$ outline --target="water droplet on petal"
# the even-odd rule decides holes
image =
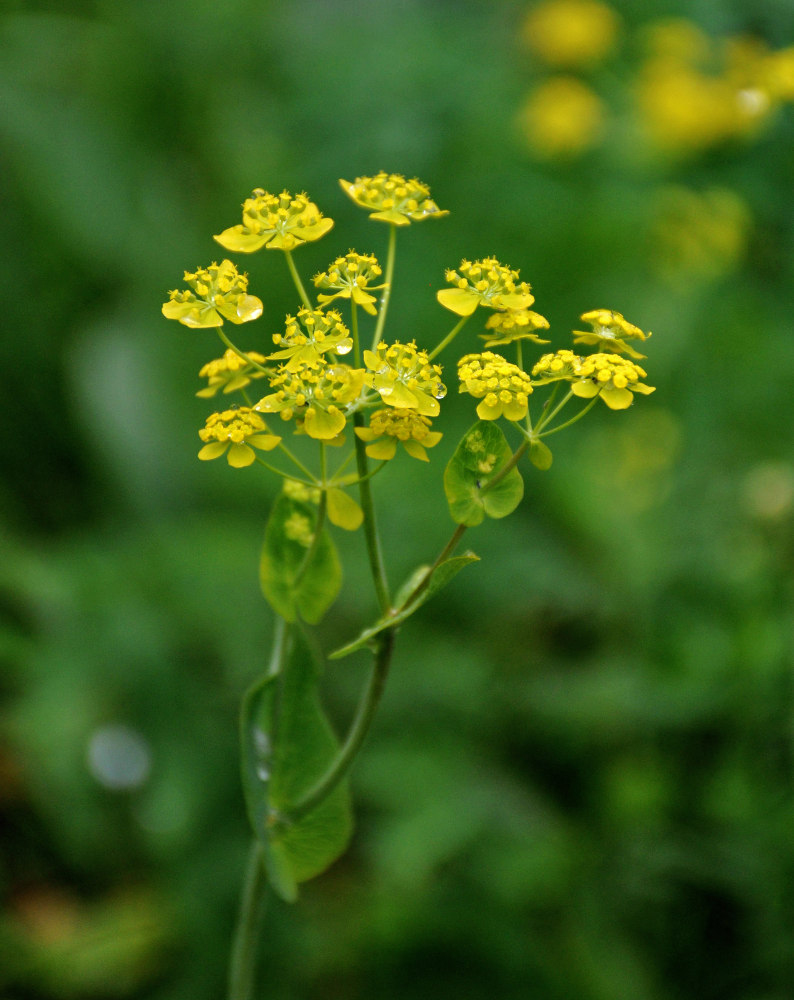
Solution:
[[[351,345],[341,344],[337,346],[336,351],[339,355],[344,355],[348,354],[351,350]]]
[[[378,388],[379,394],[380,392],[381,397],[385,397],[391,395],[393,392],[393,386],[384,386]]]
[[[437,383],[433,390],[433,394],[436,399],[442,399],[446,396],[447,392],[446,386],[441,383]]]

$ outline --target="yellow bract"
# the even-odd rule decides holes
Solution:
[[[578,370],[579,380],[572,384],[571,391],[580,398],[591,398],[599,394],[610,409],[624,409],[631,405],[634,391],[647,395],[655,389],[642,383],[638,380],[646,376],[646,372],[638,365],[616,354],[600,353],[582,358]]]
[[[376,281],[383,274],[374,255],[362,255],[350,250],[344,257],[339,257],[329,266],[328,271],[316,275],[313,280],[316,287],[334,291],[332,295],[318,294],[318,301],[322,304],[326,304],[338,298],[350,299],[371,315],[376,315],[375,298],[365,290],[368,286],[376,289],[383,288],[383,285],[370,285],[371,281]]]
[[[265,423],[260,416],[248,407],[240,407],[213,414],[207,418],[204,428],[199,431],[199,436],[205,444],[197,456],[202,460],[211,460],[219,457],[228,451],[227,460],[230,465],[237,468],[249,466],[255,459],[254,448],[266,451],[273,450],[282,439],[278,436],[268,433]]]
[[[214,262],[207,268],[200,268],[194,273],[184,271],[184,280],[190,285],[192,290],[171,290],[169,301],[163,304],[162,313],[167,318],[174,319],[191,328],[212,328],[222,326],[225,319],[238,324],[258,318],[262,314],[263,305],[260,299],[247,293],[248,279],[246,274],[239,274],[234,264],[228,260],[223,260],[220,265]]]
[[[438,291],[437,298],[441,305],[460,316],[470,316],[479,305],[498,310],[526,310],[535,301],[528,283],[519,281],[519,272],[501,264],[494,258],[489,257],[472,262],[464,259],[457,270],[449,269],[445,272],[446,280],[455,287]]]
[[[447,215],[448,211],[440,209],[430,196],[429,187],[416,179],[408,180],[401,174],[389,174],[382,171],[374,176],[360,176],[352,183],[340,178],[339,182],[342,189],[356,204],[370,212],[370,218],[401,226],[409,225],[413,221],[421,221],[426,218]]]
[[[274,195],[258,187],[243,204],[243,223],[225,230],[213,238],[229,251],[252,253],[263,247],[288,251],[305,242],[318,240],[333,227],[333,220],[324,217],[315,204],[303,192],[294,196],[285,190],[278,195]]]
[[[281,360],[288,359],[286,367],[288,371],[294,371],[304,364],[314,362],[329,351],[343,356],[351,351],[353,342],[339,312],[335,311],[310,310],[303,307],[298,311],[297,318],[287,315],[284,334],[273,334],[273,342],[282,349],[269,355],[269,360]]]
[[[311,437],[319,440],[330,441],[338,436],[344,429],[347,417],[347,405],[358,399],[364,383],[364,371],[344,365],[327,365],[320,360],[303,363],[293,371],[284,365],[269,382],[276,391],[264,397],[256,404],[255,409],[267,413],[279,412],[284,421],[296,417],[302,430]]]
[[[596,309],[581,315],[580,319],[592,326],[592,332],[573,331],[574,344],[583,344],[620,353],[625,353],[637,360],[645,357],[625,342],[631,339],[645,341],[652,333],[645,334],[641,329],[625,320],[622,314],[608,309]]]
[[[413,341],[408,344],[397,342],[391,345],[382,342],[377,345],[376,352],[364,351],[364,361],[368,369],[365,379],[367,385],[377,391],[386,405],[400,409],[413,409],[424,416],[435,417],[440,411],[439,400],[446,395],[446,387],[441,381],[442,367],[430,363],[426,351],[417,349]]]
[[[495,420],[502,416],[515,422],[526,416],[528,409],[528,397],[533,390],[529,376],[521,369],[497,354],[490,352],[479,354],[468,354],[458,362],[458,375],[461,382],[460,392],[467,392],[481,401],[477,408],[477,415],[484,420]]]
[[[431,423],[429,419],[417,411],[407,409],[397,410],[387,409],[376,410],[370,417],[369,427],[356,429],[355,434],[362,440],[367,442],[366,454],[377,460],[388,460],[395,456],[398,440],[410,456],[425,461],[429,461],[425,448],[434,447],[440,440],[443,434],[430,430]]]
[[[244,388],[254,379],[264,377],[264,373],[254,368],[250,363],[228,348],[221,358],[210,361],[201,368],[198,376],[208,378],[208,385],[195,394],[200,397],[211,398],[220,390],[225,394]],[[251,360],[264,365],[266,358],[257,352],[250,351],[246,354]]]

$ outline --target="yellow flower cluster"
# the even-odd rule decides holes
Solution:
[[[375,297],[367,292],[367,287],[381,288],[381,286],[369,284],[377,281],[382,271],[375,256],[359,254],[351,250],[343,257],[338,257],[329,267],[327,271],[316,275],[313,280],[316,287],[333,291],[331,295],[318,294],[318,301],[324,305],[338,298],[348,299],[372,315],[376,314]]]
[[[347,417],[347,405],[357,400],[364,384],[364,371],[344,365],[327,365],[321,360],[301,363],[294,371],[284,365],[269,383],[276,391],[262,398],[255,406],[256,411],[268,413],[278,412],[283,420],[288,420],[295,416],[305,433],[318,440],[329,441],[337,437],[344,429]]]
[[[554,381],[567,380],[572,380],[578,377],[580,367],[582,359],[572,351],[565,349],[552,353],[544,354],[532,368],[533,385],[543,385]]]
[[[208,378],[208,385],[195,394],[200,397],[211,398],[220,390],[225,394],[247,387],[253,379],[264,377],[264,373],[256,369],[245,359],[241,357],[231,349],[227,349],[221,358],[212,360],[203,366],[199,372],[199,377]],[[264,366],[266,358],[257,352],[249,351],[246,356],[252,361]]]
[[[521,420],[528,412],[528,397],[533,390],[529,376],[521,369],[497,354],[490,352],[479,354],[468,354],[458,362],[458,375],[461,383],[460,392],[467,392],[474,397],[481,400],[477,408],[477,415],[484,420],[495,420],[502,416],[513,421]]]
[[[573,394],[581,398],[591,398],[599,394],[609,408],[614,410],[627,408],[633,401],[633,391],[646,395],[652,393],[655,389],[639,381],[646,376],[646,372],[638,365],[616,354],[599,353],[582,358],[577,371],[578,379],[572,383],[571,390]]]
[[[191,328],[210,328],[223,326],[224,318],[237,325],[257,318],[262,314],[263,305],[260,299],[247,293],[248,279],[246,274],[239,274],[234,264],[228,260],[224,260],[219,264],[214,262],[207,268],[200,268],[194,273],[184,271],[184,281],[190,285],[192,290],[173,290],[169,292],[169,301],[163,304],[162,313],[166,318],[174,319]]]
[[[297,318],[287,315],[284,334],[273,334],[273,342],[282,348],[268,356],[270,360],[283,360],[288,359],[286,367],[288,371],[294,371],[304,364],[314,362],[329,351],[343,356],[351,351],[353,342],[339,312],[332,310],[325,312],[321,310],[310,310],[303,307],[298,311]]]
[[[386,408],[375,411],[370,418],[369,426],[365,428],[356,428],[355,434],[362,440],[367,442],[366,454],[377,460],[389,460],[395,456],[398,440],[412,457],[425,461],[430,461],[425,448],[434,447],[440,440],[443,434],[430,430],[431,423],[429,419],[416,411],[407,409],[394,410]]]
[[[340,178],[339,182],[342,189],[356,204],[370,212],[370,218],[401,226],[409,225],[413,221],[420,221],[429,217],[440,217],[449,213],[445,210],[441,210],[430,196],[429,187],[416,179],[408,180],[401,174],[391,174],[381,171],[376,176],[360,176],[352,183]]]
[[[254,252],[263,247],[288,251],[305,242],[318,240],[332,228],[333,220],[324,217],[315,204],[303,193],[292,195],[285,190],[278,195],[274,195],[258,187],[243,204],[243,220],[241,224],[228,228],[213,238],[226,249],[235,252]]]
[[[441,379],[442,367],[429,363],[427,352],[416,348],[415,342],[405,344],[394,342],[391,346],[382,342],[378,344],[375,352],[364,351],[364,361],[368,370],[365,379],[368,386],[376,390],[386,405],[400,409],[413,409],[423,416],[434,417],[440,412],[439,400],[445,396],[447,390]]]
[[[501,264],[495,258],[490,257],[472,262],[464,259],[457,270],[449,269],[445,272],[446,281],[455,287],[438,291],[437,298],[441,305],[460,316],[470,316],[479,305],[498,310],[516,310],[527,309],[535,301],[528,283],[519,281],[519,272]]]
[[[197,455],[200,460],[211,460],[219,457],[228,451],[227,458],[229,465],[239,468],[251,465],[256,458],[254,448],[266,451],[272,450],[281,442],[281,437],[268,433],[263,419],[249,407],[239,407],[210,415],[199,433],[201,440],[206,442]]]
[[[620,353],[625,353],[636,359],[641,359],[645,356],[640,354],[625,341],[631,339],[645,341],[651,333],[646,334],[639,328],[625,320],[621,313],[605,309],[596,309],[581,315],[579,319],[591,325],[593,332],[574,331],[574,344],[581,344],[595,346],[600,350],[609,350]]]
[[[549,329],[549,323],[547,319],[538,313],[527,309],[514,309],[494,313],[486,322],[486,328],[492,333],[479,335],[485,340],[485,348],[508,344],[518,340],[527,339],[537,344],[549,343],[539,337],[536,331],[540,329]]]

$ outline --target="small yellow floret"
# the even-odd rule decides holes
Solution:
[[[219,390],[226,394],[244,388],[254,379],[265,377],[264,373],[255,368],[246,360],[229,348],[221,358],[212,360],[203,366],[199,373],[199,377],[205,377],[209,380],[207,386],[195,395],[205,398],[212,398]],[[246,356],[252,361],[261,365],[265,363],[265,357],[255,351],[249,351]]]
[[[364,369],[352,369],[346,365],[326,365],[323,361],[305,362],[293,370],[283,365],[269,383],[276,391],[264,397],[256,404],[255,409],[261,412],[272,413],[278,412],[283,420],[297,419],[299,429],[315,439],[329,441],[337,437],[344,429],[348,414],[348,406],[357,400],[364,383]]]
[[[500,264],[495,258],[489,257],[473,262],[463,259],[457,270],[448,268],[444,276],[452,288],[439,290],[436,297],[441,305],[460,316],[470,316],[479,305],[496,310],[526,310],[535,302],[528,283],[519,280],[519,271]]]
[[[603,59],[613,49],[619,30],[619,17],[612,8],[596,0],[547,0],[536,5],[529,11],[523,26],[523,37],[528,47],[549,65],[572,68],[592,65]]]
[[[430,196],[429,187],[416,179],[406,180],[405,176],[398,174],[391,174],[381,171],[377,175],[357,177],[352,183],[343,179],[339,181],[341,188],[356,204],[370,212],[370,218],[402,226],[431,217],[438,217],[448,214],[448,210],[440,210]]]
[[[349,299],[372,315],[376,314],[375,298],[365,289],[379,289],[386,286],[370,283],[377,281],[383,273],[375,256],[359,254],[351,250],[343,257],[339,257],[329,266],[328,270],[315,276],[313,280],[316,287],[334,291],[331,295],[318,294],[318,301],[324,305],[338,298]]]
[[[289,251],[305,242],[318,240],[333,227],[333,220],[325,217],[304,192],[294,196],[285,190],[278,195],[274,195],[258,187],[243,204],[243,220],[241,224],[229,228],[213,238],[225,248],[234,252],[254,252],[264,247]]]
[[[424,416],[435,417],[440,411],[439,400],[446,395],[446,388],[441,380],[442,366],[430,363],[427,352],[416,347],[413,341],[407,344],[396,342],[390,345],[382,342],[378,344],[375,352],[364,351],[364,361],[368,369],[365,379],[367,385],[377,391],[386,405],[400,409],[413,409]]]
[[[255,459],[254,448],[266,451],[273,450],[282,439],[278,436],[268,433],[264,420],[249,407],[240,407],[213,414],[206,419],[205,426],[199,432],[200,439],[206,443],[197,456],[202,460],[211,460],[219,457],[228,451],[227,460],[232,467],[245,467],[253,463]]]
[[[429,462],[425,448],[434,447],[440,440],[443,434],[430,430],[431,423],[429,419],[416,411],[405,409],[396,410],[386,408],[374,412],[370,418],[369,427],[356,429],[356,435],[367,444],[366,453],[371,457],[378,460],[387,460],[393,458],[399,441],[410,456]]]
[[[534,391],[529,376],[521,369],[497,354],[489,352],[464,356],[458,363],[458,375],[461,383],[460,392],[467,392],[481,401],[477,408],[479,419],[494,420],[502,416],[516,422],[526,416],[528,409],[528,396]]]
[[[174,319],[191,328],[210,328],[223,326],[224,318],[236,324],[256,319],[261,315],[263,307],[261,300],[247,293],[248,279],[247,274],[239,274],[234,264],[227,259],[218,264],[214,262],[207,268],[200,268],[194,273],[184,271],[184,281],[190,285],[192,290],[174,290],[169,293],[169,301],[163,304],[162,313],[167,318]]]
[[[646,372],[637,364],[617,354],[599,353],[582,358],[578,368],[579,380],[572,383],[571,390],[577,397],[589,399],[598,394],[611,409],[624,409],[630,406],[633,400],[633,393],[650,394],[655,390],[638,380],[646,376]]]
[[[583,344],[618,353],[624,353],[635,359],[645,358],[625,341],[630,340],[645,340],[652,335],[644,333],[640,328],[629,322],[620,313],[606,309],[595,309],[581,315],[581,319],[592,326],[592,332],[573,331],[574,344]]]
[[[335,310],[312,310],[302,307],[297,314],[297,318],[287,315],[285,323],[285,333],[273,335],[274,343],[281,349],[268,356],[270,360],[287,360],[287,370],[294,371],[303,364],[313,362],[329,351],[343,356],[351,351],[353,342],[339,312]]]

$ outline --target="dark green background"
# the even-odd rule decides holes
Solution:
[[[182,274],[219,256],[211,235],[238,221],[239,205],[254,186],[307,191],[337,225],[325,240],[295,252],[305,277],[351,247],[384,256],[386,232],[344,197],[336,181],[384,169],[421,177],[450,216],[402,231],[389,336],[432,346],[451,324],[434,300],[446,266],[492,253],[529,280],[560,348],[583,310],[606,305],[653,334],[646,369],[658,392],[621,414],[598,407],[582,425],[558,437],[550,473],[524,468],[528,498],[512,518],[473,530],[468,543],[483,557],[403,629],[383,708],[353,778],[358,827],[351,850],[292,907],[273,903],[263,937],[263,998],[489,998],[553,1000],[789,1000],[794,979],[794,852],[792,670],[791,386],[794,381],[794,111],[786,106],[758,138],[677,161],[638,156],[626,118],[638,27],[656,17],[687,13],[714,36],[752,30],[777,49],[794,41],[791,0],[619,3],[625,30],[621,51],[591,82],[615,111],[608,142],[573,164],[539,164],[517,140],[512,117],[541,69],[515,41],[525,6],[515,2],[183,0],[5,2],[0,20],[0,252],[2,259],[0,570],[2,893],[0,992],[11,1000],[100,997],[205,1000],[220,996],[247,839],[237,768],[236,714],[241,693],[266,660],[272,617],[257,590],[256,557],[275,485],[259,474],[195,460],[207,402],[195,399],[198,367],[219,352],[216,338],[163,320],[159,307]],[[742,267],[715,279],[661,277],[651,228],[655,191],[667,183],[736,190],[752,215]],[[441,490],[442,467],[474,411],[450,375],[445,435],[428,468],[401,456],[376,484],[393,583],[440,549],[451,528]],[[152,754],[149,780],[131,792],[103,788],[85,763],[90,740],[106,725],[127,726]],[[328,646],[346,641],[375,614],[360,538],[337,537],[347,551],[344,593],[319,631]],[[266,314],[250,331],[263,351],[295,301],[280,254],[264,252],[244,262]],[[325,686],[330,713],[343,728],[365,675],[364,656],[329,665]]]

